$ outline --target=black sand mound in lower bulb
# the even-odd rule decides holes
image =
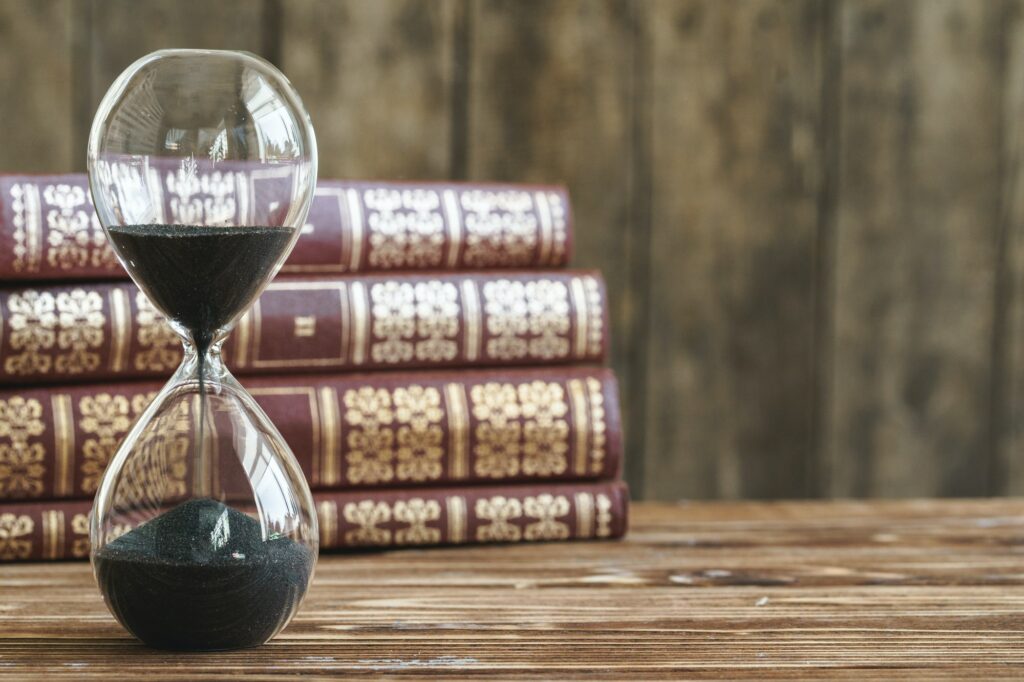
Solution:
[[[184,503],[112,541],[95,553],[96,574],[108,605],[123,626],[143,642],[155,648],[181,650],[223,650],[257,646],[269,640],[291,616],[305,592],[315,557],[309,548],[286,537],[263,539],[258,521],[215,500],[203,498]]]

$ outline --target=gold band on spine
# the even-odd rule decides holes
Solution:
[[[449,383],[444,387],[448,406],[449,440],[449,456],[448,475],[453,479],[465,479],[468,475],[469,421],[468,408],[464,385],[460,383]]]
[[[577,519],[576,528],[576,538],[590,538],[593,534],[594,510],[594,501],[592,495],[586,492],[579,492],[575,494],[576,515]]]
[[[443,202],[448,228],[448,249],[446,261],[449,269],[456,269],[458,262],[458,258],[462,240],[462,222],[455,192],[449,189],[443,191]]]
[[[337,547],[337,506],[334,501],[326,500],[321,502],[317,505],[319,520],[320,548],[324,549]]]
[[[42,249],[42,222],[41,205],[38,185],[34,183],[27,183],[22,185],[24,192],[23,200],[26,218],[24,227],[25,231],[25,244],[26,252],[25,257],[26,269],[31,272],[39,272]]]
[[[466,501],[464,497],[457,495],[452,495],[447,498],[447,511],[448,543],[453,544],[457,544],[464,543],[466,539]]]
[[[235,339],[234,357],[232,359],[232,366],[236,369],[244,367],[248,364],[249,358],[249,346],[252,335],[253,316],[252,312],[248,312],[240,318],[234,335]]]
[[[329,387],[324,387],[320,389],[320,405],[322,453],[321,457],[320,476],[323,485],[334,485],[340,482],[340,466],[339,451],[341,434],[340,433],[340,417],[337,393]]]
[[[350,271],[358,271],[362,255],[363,239],[363,223],[361,201],[358,192],[354,189],[348,189],[346,194],[349,211],[352,240],[350,267]]]
[[[567,382],[573,411],[575,434],[574,472],[579,475],[586,474],[588,454],[588,436],[589,430],[585,388],[582,380],[574,379]]]
[[[262,312],[259,298],[257,298],[250,311],[252,318],[252,330],[251,359],[254,363],[259,360],[259,350],[262,331]]]
[[[476,283],[472,280],[468,279],[463,281],[462,287],[463,310],[465,330],[464,355],[467,361],[473,361],[478,358],[481,345],[481,331],[482,327],[481,310]]]
[[[596,497],[597,519],[597,524],[596,537],[608,537],[611,533],[611,508],[612,506],[610,498],[604,494],[598,494]]]
[[[347,290],[345,283],[338,283],[338,289],[341,326],[341,342],[340,357],[342,363],[347,363],[349,358],[349,353],[351,326],[350,309]]]
[[[588,326],[588,308],[586,294],[583,282],[579,277],[573,277],[571,281],[571,291],[572,303],[575,314],[575,355],[579,358],[585,357],[587,352]]]
[[[115,288],[110,291],[109,302],[111,314],[112,336],[112,344],[110,360],[110,369],[114,372],[122,371],[127,362],[130,310],[126,294],[122,288]]]
[[[53,394],[51,399],[54,427],[55,456],[54,493],[56,497],[66,497],[71,495],[73,486],[74,476],[72,465],[72,458],[75,447],[74,426],[71,398],[68,394]]]
[[[365,360],[367,349],[368,303],[366,296],[366,286],[361,282],[352,282],[350,288],[351,294],[352,326],[352,364],[361,365]]]
[[[551,211],[546,194],[542,191],[537,191],[534,196],[538,211],[541,230],[540,239],[540,251],[538,261],[539,264],[546,265],[551,257],[552,245],[552,218]]]

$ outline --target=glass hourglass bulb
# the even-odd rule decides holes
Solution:
[[[317,519],[309,489],[294,455],[271,422],[225,367],[219,349],[234,323],[251,305],[288,256],[307,215],[315,187],[317,165],[316,144],[309,117],[289,81],[274,66],[248,53],[196,50],[164,50],[139,59],[114,82],[97,111],[88,143],[89,180],[98,217],[118,258],[144,294],[135,307],[154,306],[182,338],[186,352],[181,366],[141,415],[109,463],[96,494],[90,529],[92,565],[109,609],[130,632],[153,647],[194,650],[235,648],[262,644],[284,627],[298,608],[312,577],[318,549]]]

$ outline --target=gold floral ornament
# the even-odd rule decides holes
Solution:
[[[42,197],[52,208],[46,212],[48,250],[47,259],[50,265],[64,270],[86,266],[109,268],[117,262],[108,245],[97,217],[92,209],[90,197],[83,187],[62,184],[45,186]]]
[[[522,469],[525,474],[539,477],[563,474],[569,464],[567,459],[569,428],[565,418],[568,412],[564,389],[560,383],[539,381],[519,385],[517,391],[524,420],[523,431],[523,454]]]
[[[396,473],[399,480],[421,481],[438,479],[441,473],[443,430],[440,424],[444,415],[441,406],[441,393],[435,388],[413,385],[406,388],[396,388],[393,396],[395,421],[400,425],[397,431],[398,443]]]
[[[136,336],[140,349],[134,360],[134,365],[137,370],[160,372],[176,368],[181,360],[182,346],[179,338],[163,317],[156,309],[145,294],[140,291],[136,293],[136,305],[137,309],[136,320],[138,327]]]
[[[402,190],[381,188],[363,191],[370,247],[369,264],[379,269],[411,268],[433,268],[441,265],[445,238],[443,217],[440,211],[441,203],[439,193],[433,190],[417,189]]]
[[[8,400],[0,400],[0,448],[0,495],[11,498],[39,496],[43,491],[43,479],[46,469],[44,464],[45,450],[41,443],[29,443],[30,439],[42,435],[45,427],[42,418],[42,406],[39,401],[16,396]]]
[[[32,540],[30,536],[34,527],[32,519],[26,515],[16,515],[12,513],[2,513],[0,517],[0,560],[26,559],[30,556],[32,545]]]
[[[395,503],[393,513],[395,521],[408,524],[407,528],[400,528],[395,533],[395,543],[399,545],[436,544],[442,539],[440,529],[427,526],[431,522],[440,521],[441,510],[440,505],[436,500],[424,500],[420,498],[413,498],[408,500],[400,500]]]
[[[90,528],[89,518],[87,514],[80,513],[73,516],[71,525],[72,533],[74,537],[71,548],[71,553],[73,557],[79,558],[88,556],[90,549],[90,542],[89,538]],[[131,530],[131,524],[117,524],[108,529],[106,535],[106,541],[111,542]]]
[[[528,342],[524,337],[529,328],[529,324],[525,288],[522,282],[501,279],[486,282],[482,288],[487,331],[491,338],[487,339],[486,349],[489,356],[496,359],[515,359],[525,357],[528,351]]]
[[[68,351],[57,355],[55,366],[57,372],[71,374],[93,371],[99,366],[100,354],[94,350],[102,345],[104,338],[103,328],[106,318],[103,312],[103,300],[97,292],[75,289],[70,292],[59,293],[56,298],[56,306],[58,314],[59,330],[57,344],[59,348]]]
[[[488,521],[489,523],[479,526],[476,532],[477,540],[481,542],[509,542],[518,541],[521,537],[521,529],[510,521],[522,517],[522,505],[518,499],[499,496],[478,499],[475,504],[475,515],[479,521]]]
[[[474,470],[477,476],[488,478],[503,478],[518,475],[520,468],[520,461],[522,427],[518,420],[521,413],[514,384],[489,383],[473,386],[470,392],[473,416],[478,420],[475,430],[476,444],[474,450]]]
[[[535,336],[529,340],[529,353],[531,357],[543,359],[561,358],[568,356],[570,349],[568,334],[570,330],[568,287],[562,282],[550,280],[540,280],[526,283],[525,287],[529,324],[529,333]]]
[[[390,427],[394,419],[390,394],[386,389],[367,386],[346,391],[343,398],[346,422],[351,426],[346,439],[349,448],[346,454],[348,481],[355,484],[364,483],[371,484],[390,481],[395,477],[392,464],[394,457],[394,434]]]
[[[458,301],[458,291],[455,285],[449,282],[428,281],[416,283],[414,290],[416,301],[417,333],[420,338],[416,343],[415,354],[417,360],[434,362],[451,360],[455,358],[458,348],[454,337],[458,334],[460,307]]]
[[[467,266],[483,267],[501,264],[508,265],[528,265],[536,248],[538,237],[538,220],[533,210],[533,200],[529,192],[514,190],[471,190],[462,193],[460,199],[466,231],[466,248],[464,258]]]
[[[106,466],[115,453],[121,440],[133,423],[128,398],[122,395],[112,395],[103,393],[93,396],[85,396],[79,401],[80,427],[85,436],[82,447],[83,461],[81,469],[83,477],[82,490],[90,493],[95,492]]]
[[[347,522],[359,527],[345,532],[345,541],[348,546],[360,546],[385,545],[390,544],[391,536],[391,531],[385,528],[378,528],[379,524],[388,523],[391,519],[391,511],[388,504],[371,500],[364,500],[357,503],[346,503],[343,508],[343,516]]]
[[[526,516],[537,519],[536,523],[528,523],[523,533],[524,539],[528,541],[545,540],[556,540],[567,539],[570,533],[569,526],[557,519],[569,515],[570,507],[568,499],[561,495],[542,494],[535,497],[531,496],[524,499],[523,510]]]
[[[371,356],[375,362],[391,364],[412,360],[414,349],[413,340],[416,330],[415,288],[409,283],[391,281],[375,284],[369,289],[373,310],[373,336],[380,340],[373,343],[371,349]]]
[[[10,294],[7,304],[9,316],[8,324],[11,330],[9,343],[12,351],[20,351],[9,355],[4,361],[4,369],[8,374],[17,375],[44,374],[50,372],[52,359],[49,355],[42,352],[51,349],[56,341],[57,312],[54,296],[49,293],[28,289]]]

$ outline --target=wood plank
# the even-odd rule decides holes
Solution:
[[[1004,82],[1002,159],[1004,166],[998,251],[1001,267],[997,284],[994,356],[995,427],[997,455],[991,477],[993,494],[1024,494],[1024,461],[1021,456],[1024,451],[1024,1],[1013,0],[1007,12],[1004,53],[1006,57]]]
[[[446,179],[450,173],[454,31],[457,17],[455,0],[426,3],[415,0],[380,0],[373,2],[344,2],[337,0],[287,0],[281,4],[281,65],[301,94],[313,120],[318,138],[321,177],[408,179]]]
[[[264,33],[264,3],[250,0],[228,0],[213,2],[202,0],[178,0],[172,3],[161,0],[93,0],[88,20],[91,25],[91,58],[85,75],[89,83],[89,115],[76,121],[76,139],[80,141],[83,169],[85,148],[95,109],[115,78],[135,60],[155,50],[169,48],[188,48],[245,50],[257,53],[264,52],[268,41]]]
[[[309,597],[291,625],[270,644],[253,650],[202,654],[162,653],[136,644],[108,615],[85,562],[0,566],[0,672],[19,679],[118,679],[273,678],[299,674],[477,675],[486,677],[732,679],[988,679],[1020,677],[1023,669],[1024,583],[1017,546],[1024,517],[1024,502],[1016,500],[869,503],[708,503],[636,506],[630,537],[619,543],[564,543],[352,554],[322,558]]]
[[[988,492],[991,450],[992,344],[1000,186],[1003,10],[999,4],[954,0],[911,2],[849,2],[842,4],[839,204],[835,227],[837,243],[834,359],[826,454],[830,469],[825,489],[832,495],[976,495]]]
[[[824,173],[820,135],[826,23],[823,3],[813,1],[732,3],[660,0],[643,4],[650,47],[651,145],[652,168],[650,325],[647,331],[647,484],[639,494],[655,498],[804,496],[812,491],[807,472],[812,454],[815,390],[815,267],[818,199]]]
[[[494,2],[472,2],[468,20],[470,66],[465,147],[467,175],[473,179],[567,184],[570,192],[575,226],[575,264],[602,269],[609,289],[613,364],[619,379],[627,446],[626,471],[631,483],[640,491],[643,459],[642,384],[644,338],[636,325],[645,312],[646,226],[635,214],[643,195],[635,183],[637,107],[634,44],[636,22],[630,2],[623,0],[599,3],[577,0],[553,3],[542,0],[506,0]]]
[[[5,133],[0,149],[0,172],[63,172],[72,170],[72,0],[6,0],[0,4],[0,78],[6,93],[0,100],[0,117]]]

